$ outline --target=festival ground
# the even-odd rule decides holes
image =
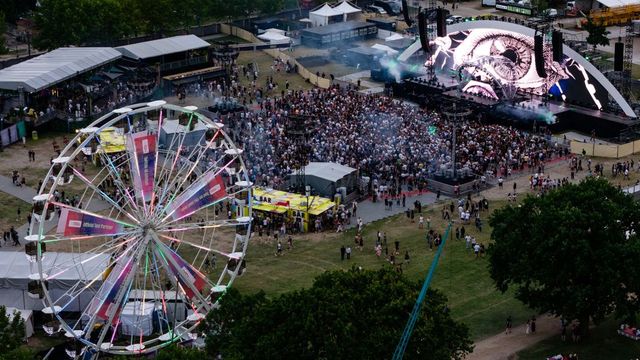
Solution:
[[[355,266],[372,269],[390,265],[388,261],[376,256],[373,248],[378,230],[386,233],[389,251],[393,249],[395,240],[400,242],[400,250],[397,258],[403,262],[402,271],[417,282],[423,279],[435,252],[428,249],[424,236],[426,230],[418,228],[417,216],[413,223],[403,214],[393,215],[379,202],[374,204],[368,200],[361,204],[359,215],[366,219],[385,218],[364,226],[364,249],[358,250],[353,241],[354,229],[341,233],[329,232],[293,236],[293,249],[285,251],[283,256],[276,257],[274,239],[260,238],[255,233],[247,255],[248,269],[246,274],[236,280],[235,286],[243,292],[263,291],[272,296],[310,285],[315,276],[326,270],[345,269]],[[510,314],[518,326],[535,313],[526,308],[509,293],[501,294],[494,287],[486,266],[487,262],[484,258],[475,259],[472,251],[465,248],[465,242],[452,237],[447,244],[432,286],[447,294],[453,316],[469,326],[478,348],[472,359],[495,359],[498,350],[507,355],[523,350],[523,358],[534,358],[538,354],[570,349],[567,345],[559,344],[555,339],[559,333],[558,319],[549,320],[548,326],[542,324],[538,336],[502,335],[505,318]],[[53,156],[53,142],[63,143],[62,135],[28,142],[25,147],[20,144],[6,148],[0,166],[0,193],[7,202],[2,202],[3,228],[24,224],[29,205],[20,199],[36,192],[32,188],[46,172],[49,159]],[[528,184],[530,173],[525,170],[506,180],[503,188],[493,187],[474,197],[475,202],[483,196],[490,200],[490,210],[506,205],[506,194],[512,191],[514,181],[521,197],[530,190]],[[444,232],[446,221],[442,219],[440,209],[451,200],[446,199],[434,204],[435,194],[428,193],[421,195],[424,205],[431,204],[424,211],[425,219],[430,219],[432,228],[439,232]],[[488,244],[491,228],[486,224],[489,212],[484,212],[482,233],[471,224],[464,226],[480,243]],[[569,177],[568,161],[561,160],[548,165],[545,172],[553,178]],[[618,337],[611,331],[613,339],[601,344],[613,351],[630,348],[617,346],[630,340]],[[27,175],[26,187],[13,186],[10,177],[14,169]],[[609,178],[613,183],[624,187],[635,184],[640,174],[634,171],[629,179]],[[353,247],[352,259],[341,261],[339,249],[343,245]],[[613,163],[626,160],[603,160],[606,176],[610,176],[610,168]],[[28,149],[36,151],[36,162],[27,162]],[[410,263],[403,261],[407,249],[410,255]],[[583,178],[588,172],[584,171],[577,174],[576,180]],[[7,244],[1,250],[20,250]],[[21,208],[23,218],[17,219],[17,207]],[[411,206],[415,198],[407,197],[407,206]],[[601,328],[612,329],[612,322],[608,322]],[[605,332],[598,326],[594,334]],[[552,339],[537,344],[548,336]],[[594,166],[601,159],[593,159]],[[453,227],[462,225],[457,220]],[[401,207],[393,206],[399,212]],[[575,348],[582,353],[582,348]]]

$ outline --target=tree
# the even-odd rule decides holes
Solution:
[[[36,6],[36,0],[0,0],[0,9],[2,9],[6,17],[6,21],[10,23],[15,23],[21,16],[29,11],[34,10]]]
[[[534,13],[540,16],[546,15],[545,11],[549,8],[549,2],[546,0],[532,0],[531,3],[534,10]]]
[[[640,281],[636,275],[640,252],[640,241],[636,235],[634,228],[640,218],[640,208],[639,204],[603,179],[588,178],[576,185],[570,184],[540,197],[527,196],[519,206],[509,206],[496,210],[488,222],[493,227],[491,238],[495,242],[488,247],[490,273],[498,289],[504,293],[511,287],[515,288],[516,298],[532,308],[571,320],[579,319],[583,333],[587,333],[590,319],[597,323],[613,312],[619,317],[634,319],[640,304],[636,294],[640,293]]]
[[[212,358],[219,354],[228,359],[280,359],[284,358],[313,359],[379,359],[390,358],[400,338],[419,292],[420,285],[389,269],[370,271],[354,269],[348,271],[327,272],[316,278],[311,288],[290,292],[268,300],[263,293],[252,295],[242,295],[232,287],[222,298],[219,309],[210,312],[201,326],[206,335],[208,357]],[[452,320],[446,305],[446,297],[437,291],[429,291],[405,355],[407,359],[424,359],[427,353],[429,359],[462,359],[472,348],[467,327]]]
[[[0,344],[1,349],[0,354],[6,353],[16,349],[23,343],[26,336],[25,331],[25,325],[19,313],[15,312],[11,321],[8,314],[7,314],[5,306],[0,306],[0,338],[2,341]]]
[[[604,25],[594,23],[592,17],[587,17],[587,22],[583,25],[583,29],[588,32],[587,40],[586,38],[587,43],[593,46],[593,51],[595,52],[597,46],[608,46],[610,42],[608,38],[609,32]]]
[[[274,14],[282,10],[284,6],[284,0],[257,0],[254,4],[254,6],[258,12],[264,15],[269,15]]]
[[[203,352],[199,350],[191,348],[185,348],[174,344],[160,350],[156,356],[154,360],[201,360],[205,359]]]
[[[5,34],[6,30],[5,15],[1,10],[0,12],[0,54],[5,54],[9,51],[6,47],[6,43]]]
[[[89,24],[93,19],[92,14],[84,14],[85,4],[88,0],[42,0],[41,5],[35,15],[35,22],[38,29],[38,33],[33,43],[36,48],[43,50],[49,50],[68,45],[79,45],[84,37],[85,31]]]

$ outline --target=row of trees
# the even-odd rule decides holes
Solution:
[[[39,32],[34,39],[34,45],[40,49],[52,49],[63,46],[103,43],[107,45],[119,39],[142,35],[158,35],[215,20],[225,20],[261,14],[270,14],[278,12],[286,6],[291,6],[291,1],[277,0],[186,0],[179,1],[164,0],[40,0],[40,7],[36,8],[35,19]]]
[[[312,287],[284,294],[274,298],[267,298],[263,292],[252,295],[242,295],[232,287],[221,300],[221,307],[209,313],[201,328],[206,335],[207,358],[214,358],[221,353],[225,359],[379,359],[390,358],[402,334],[405,325],[420,290],[420,285],[389,269],[374,271],[354,269],[347,271],[327,272],[316,278]],[[458,360],[471,351],[472,347],[467,327],[453,320],[446,306],[447,298],[437,291],[429,291],[405,355],[406,359]]]

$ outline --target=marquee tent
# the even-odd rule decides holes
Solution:
[[[114,48],[118,51],[126,58],[137,60],[142,60],[192,50],[204,48],[208,48],[211,44],[194,35],[182,35],[172,37],[149,41],[123,46]]]
[[[291,39],[287,36],[284,35],[284,31],[277,29],[268,29],[262,34],[258,35],[258,38],[268,41],[272,43],[288,43]]]
[[[54,298],[58,298],[78,282],[88,283],[98,276],[108,266],[109,254],[71,253],[46,252],[43,260],[43,272],[53,277],[48,282],[49,291]],[[2,251],[0,255],[0,305],[30,310],[40,310],[44,307],[41,299],[30,298],[28,292],[29,275],[37,273],[37,263],[30,263],[23,252],[9,251]],[[79,311],[88,305],[102,282],[100,278],[66,307],[65,311]],[[72,268],[71,264],[79,264]],[[63,271],[66,267],[70,270]]]
[[[121,57],[120,53],[112,48],[102,47],[68,47],[57,49],[29,60],[21,62],[0,71],[0,89],[11,90],[15,91],[21,89],[30,93],[41,90],[74,77],[80,74],[114,61]]]
[[[204,141],[203,133],[208,129],[200,122],[197,123],[192,131],[185,132],[183,125],[180,125],[178,120],[163,120],[162,128],[160,133],[159,142],[160,147],[164,149],[168,149],[172,147],[172,141],[173,143],[173,147],[177,147],[179,144],[178,140],[173,141],[174,136],[184,134],[183,146],[188,147],[194,146]]]
[[[314,26],[327,26],[330,22],[330,18],[343,15],[343,13],[333,8],[326,3],[320,7],[316,10],[309,12],[309,18]]]
[[[6,313],[9,317],[9,321],[13,321],[14,312],[17,312],[24,322],[25,328],[25,337],[27,338],[31,337],[34,333],[33,312],[34,311],[30,310],[18,309],[13,307],[6,307]]]
[[[338,11],[343,14],[343,21],[354,20],[355,20],[358,15],[362,13],[362,10],[354,6],[347,1],[345,1],[347,0],[343,1],[338,5],[333,8],[334,10]]]

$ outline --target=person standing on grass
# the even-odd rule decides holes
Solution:
[[[423,229],[424,227],[424,217],[425,216],[421,215],[419,217],[419,229]]]
[[[409,252],[407,249],[405,253],[404,259],[407,265],[410,263],[410,257]]]
[[[350,246],[347,246],[346,250],[346,254],[347,260],[350,260],[352,250]]]
[[[278,256],[282,255],[282,245],[280,241],[277,242],[276,256]]]
[[[340,249],[341,257],[342,262],[345,258],[346,250],[344,245],[342,245]]]

